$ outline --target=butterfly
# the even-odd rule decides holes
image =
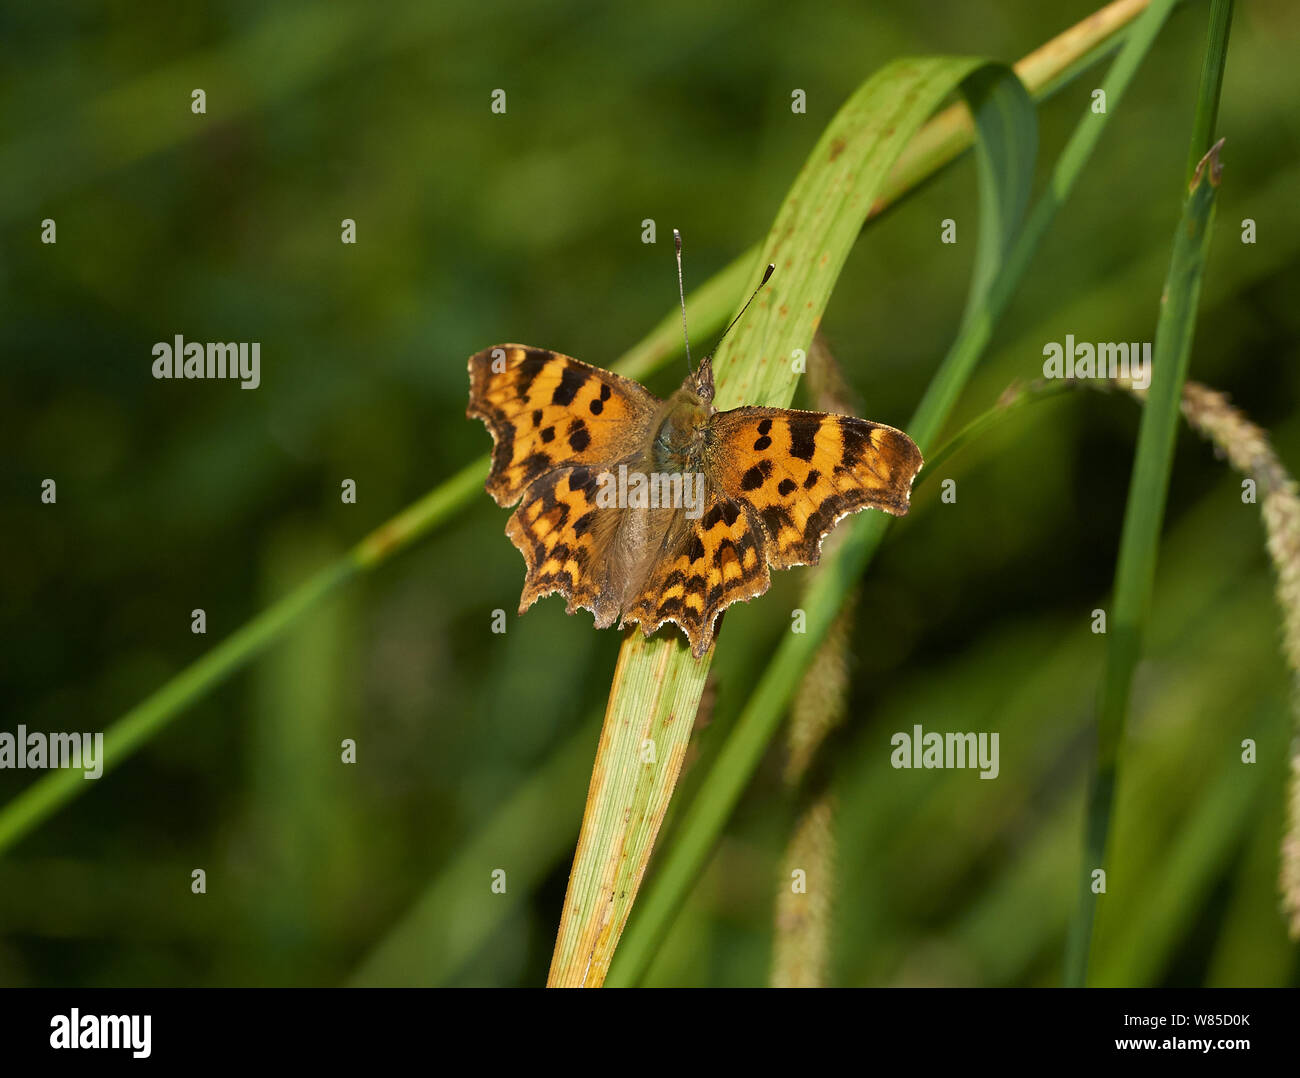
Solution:
[[[905,433],[889,426],[845,415],[755,406],[719,412],[713,408],[714,384],[711,359],[707,356],[666,401],[632,380],[553,351],[519,344],[500,344],[469,357],[470,390],[467,417],[483,419],[495,443],[486,490],[503,508],[518,503],[505,532],[524,556],[526,572],[519,614],[543,596],[558,592],[567,600],[566,612],[589,609],[598,628],[637,623],[647,636],[670,621],[680,627],[697,659],[709,649],[721,611],[768,591],[771,570],[818,562],[823,538],[840,518],[868,507],[903,516],[908,510],[912,483],[923,462],[919,449]]]

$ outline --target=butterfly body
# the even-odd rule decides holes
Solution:
[[[871,506],[898,515],[907,512],[911,484],[922,463],[919,450],[905,434],[890,427],[847,416],[754,406],[716,412],[712,368],[707,358],[665,402],[630,380],[551,351],[506,343],[470,356],[470,416],[483,419],[495,441],[487,489],[501,506],[522,502],[507,524],[507,534],[524,555],[527,569],[520,613],[545,593],[563,593],[570,614],[580,607],[593,611],[597,628],[637,621],[647,635],[669,620],[680,625],[697,657],[712,644],[716,618],[726,606],[764,593],[770,584],[770,569],[817,563],[822,537],[843,515]]]
[[[683,384],[663,405],[655,420],[655,433],[651,443],[651,461],[656,471],[665,472],[699,470],[704,458],[709,418],[713,415],[711,367],[706,360],[700,371],[688,376]]]

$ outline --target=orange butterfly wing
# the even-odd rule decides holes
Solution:
[[[467,416],[483,419],[494,439],[492,466],[486,488],[500,506],[509,506],[518,500],[533,481],[552,469],[575,465],[608,466],[631,456],[649,439],[649,427],[660,401],[636,382],[553,351],[505,343],[474,354],[468,362],[471,385]]]
[[[895,428],[849,416],[775,408],[743,407],[712,416],[708,457],[711,476],[728,496],[746,504],[767,537],[766,552],[769,565],[775,569],[818,563],[822,539],[842,516],[868,508],[876,508],[897,516],[908,511],[912,483],[924,461],[918,448],[908,436]]]
[[[682,628],[697,658],[712,644],[717,615],[730,604],[763,594],[770,585],[764,534],[742,502],[728,497],[715,485],[708,489],[700,518],[694,521],[679,512],[645,581],[623,615],[623,623],[637,621],[647,636],[666,622],[674,622]]]
[[[505,343],[476,353],[468,362],[471,385],[467,415],[483,419],[494,439],[492,465],[485,489],[504,507],[522,501],[505,526],[507,534],[525,558],[526,576],[519,608],[520,614],[542,596],[558,591],[565,596],[569,614],[581,606],[594,612],[597,627],[608,627],[617,618],[621,595],[620,567],[610,554],[620,514],[595,507],[598,474],[634,458],[651,436],[649,430],[660,401],[636,382],[552,351]]]
[[[867,508],[877,508],[898,516],[907,512],[912,483],[923,462],[920,451],[906,434],[887,426],[847,416],[773,408],[744,407],[710,417],[705,454],[705,472],[709,486],[707,508],[697,522],[679,516],[664,541],[660,557],[622,620],[639,622],[647,635],[668,620],[679,624],[698,657],[711,645],[717,616],[730,604],[763,594],[770,585],[770,570],[818,562],[822,539],[842,516]]]

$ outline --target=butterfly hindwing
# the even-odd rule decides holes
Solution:
[[[669,620],[680,626],[697,658],[712,645],[716,616],[731,603],[750,599],[767,591],[770,581],[762,533],[740,502],[730,499],[716,486],[706,494],[701,515],[695,520],[678,511],[646,579],[623,613],[623,622],[637,621],[647,635]]]
[[[526,563],[526,577],[519,608],[521,614],[540,597],[557,591],[566,597],[568,614],[581,607],[593,612],[598,629],[612,625],[619,612],[618,589],[613,578],[615,567],[607,551],[618,522],[616,511],[597,508],[595,501],[598,482],[596,471],[588,467],[556,468],[530,484],[523,501],[507,522],[507,534],[523,555]]]
[[[921,454],[909,437],[895,428],[848,416],[774,408],[744,407],[716,414],[711,418],[708,451],[711,478],[732,498],[746,503],[761,521],[766,534],[768,563],[775,569],[818,562],[822,538],[841,517],[870,506],[898,516],[907,513],[912,483],[922,464]]]
[[[606,465],[624,458],[649,437],[648,428],[660,401],[636,382],[553,351],[505,343],[474,354],[468,361],[471,386],[467,416],[483,419],[495,439],[487,490],[501,506],[511,505],[523,495],[529,484],[552,469],[578,465]]]

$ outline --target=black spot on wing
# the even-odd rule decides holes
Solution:
[[[745,491],[751,491],[761,487],[771,473],[773,466],[771,460],[762,460],[744,473],[741,482],[741,489]]]
[[[587,379],[587,372],[577,367],[566,366],[559,383],[553,393],[551,402],[556,405],[565,406],[571,404],[578,391]]]
[[[777,505],[764,507],[761,513],[764,524],[771,536],[775,539],[779,537],[784,529],[793,528],[793,523],[789,514],[784,507]]]
[[[598,476],[593,470],[587,467],[574,467],[569,476],[569,486],[571,491],[580,492],[587,496],[588,500],[592,500],[599,484]]]
[[[720,523],[724,523],[730,529],[738,517],[740,512],[735,504],[729,501],[718,501],[705,513],[701,523],[704,530],[708,531]]]
[[[543,452],[535,452],[521,460],[518,466],[522,472],[525,483],[551,468],[553,463],[549,455]]]
[[[673,597],[664,600],[660,603],[658,609],[653,612],[653,620],[658,620],[662,618],[679,618],[683,617],[684,605],[682,599],[677,597]]]
[[[519,365],[518,370],[516,388],[517,396],[521,401],[529,396],[532,384],[551,358],[552,354],[537,350],[529,350]]]
[[[579,453],[586,449],[591,440],[590,432],[586,428],[585,423],[581,420],[575,420],[570,426],[568,440],[569,446],[575,453]]]
[[[508,468],[514,456],[514,427],[507,423],[493,424],[493,429],[496,436],[493,453],[493,460],[491,472],[491,477],[495,477],[504,469]]]
[[[793,456],[803,460],[811,460],[814,454],[816,434],[821,424],[820,418],[816,416],[794,416],[789,423],[789,430],[791,441],[791,452]]]
[[[811,561],[817,554],[821,537],[832,527],[838,514],[850,507],[846,499],[830,498],[825,502],[809,517],[806,527],[805,540],[801,547],[805,560]]]
[[[847,420],[840,423],[840,428],[842,443],[841,461],[844,467],[851,469],[860,461],[865,452],[870,446],[870,428],[864,424]]]

